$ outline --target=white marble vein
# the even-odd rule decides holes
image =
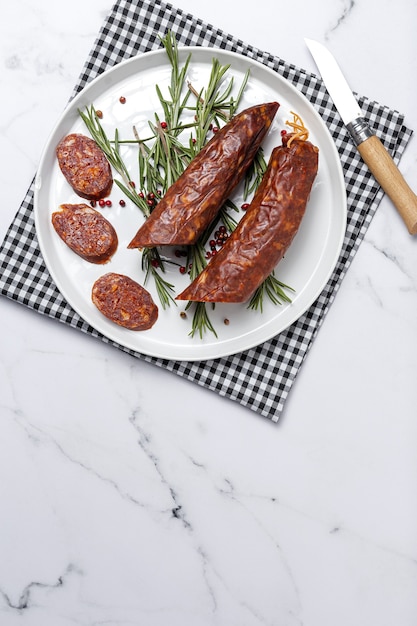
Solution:
[[[238,405],[8,301],[0,301],[0,626],[336,626],[414,626],[417,622],[417,435],[415,374],[417,370],[417,239],[410,238],[390,202],[384,198],[291,392],[282,420],[275,426]],[[181,0],[177,5],[255,45],[315,72],[315,67],[303,43],[304,35],[325,41],[337,55],[354,90],[405,113],[407,125],[417,130],[417,115],[411,78],[415,73],[416,2],[409,0],[373,5],[362,0],[318,1],[295,0],[290,6],[266,0],[254,4],[243,0],[239,9],[216,0],[198,6],[190,0]],[[67,6],[47,0],[3,5],[0,32],[1,101],[0,136],[2,144],[0,235],[2,239],[31,181],[48,134],[65,105],[111,2],[106,0],[74,1]],[[417,153],[414,137],[401,161],[401,169],[413,185],[416,179]]]

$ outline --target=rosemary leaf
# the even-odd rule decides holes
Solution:
[[[256,191],[262,180],[264,174],[267,168],[267,164],[264,157],[264,153],[262,147],[258,151],[252,164],[251,165],[245,178],[243,196],[245,200]]]
[[[244,79],[242,83],[236,99],[233,104],[233,108],[231,108],[231,115],[232,117],[235,113],[240,103],[250,75],[250,70],[248,69],[245,74]]]
[[[189,334],[192,338],[198,333],[200,339],[202,339],[206,331],[212,332],[217,339],[218,336],[213,325],[212,324],[208,315],[207,310],[206,304],[202,302],[195,302],[194,305],[194,310],[191,329]]]
[[[254,310],[260,310],[261,314],[263,311],[264,296],[267,295],[272,302],[276,305],[280,305],[285,302],[290,304],[291,299],[284,290],[294,291],[292,288],[279,281],[272,272],[258,288],[253,295],[248,305],[248,308]]]
[[[160,256],[157,248],[145,248],[142,255],[142,268],[145,272],[145,285],[151,276],[154,280],[156,289],[163,309],[166,309],[172,303],[177,304],[174,297],[175,286],[164,279],[157,270],[160,269],[162,273],[165,272],[164,264]]]

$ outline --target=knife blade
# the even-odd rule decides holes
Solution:
[[[329,50],[319,42],[306,38],[305,42],[318,68],[326,88],[348,131],[363,160],[367,165],[374,177],[397,209],[411,235],[417,234],[417,197],[405,180],[391,156],[365,119],[357,101],[336,60]]]

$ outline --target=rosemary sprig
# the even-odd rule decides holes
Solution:
[[[197,124],[196,131],[196,140],[194,146],[195,153],[201,150],[207,140],[208,133],[213,125],[219,125],[220,121],[226,123],[233,117],[239,105],[246,85],[249,77],[249,70],[246,72],[236,99],[230,97],[234,81],[232,77],[222,92],[221,89],[224,77],[231,65],[222,66],[218,60],[214,58],[212,62],[212,66],[207,88],[199,93],[195,90],[191,84],[188,84],[190,90],[196,97],[195,116]]]
[[[142,268],[145,272],[145,285],[151,275],[153,278],[159,299],[164,310],[172,303],[176,304],[173,294],[174,292],[175,286],[164,279],[158,271],[159,267],[163,273],[165,270],[165,266],[157,248],[144,248],[142,255]]]
[[[231,200],[227,200],[223,206],[220,210],[219,215],[219,222],[223,223],[227,229],[230,234],[236,227],[238,223],[230,213],[228,209],[232,210],[236,212],[240,212],[238,208]]]
[[[180,118],[187,104],[190,93],[188,89],[183,98],[182,95],[185,83],[187,73],[191,59],[191,54],[188,55],[184,64],[181,70],[179,68],[178,44],[174,36],[169,31],[162,41],[172,69],[171,74],[171,85],[169,91],[171,98],[170,102],[164,99],[158,85],[157,92],[165,114],[170,120],[171,133],[178,135],[181,131],[182,127]]]
[[[153,144],[150,148],[141,143],[139,151],[139,167],[141,187],[145,193],[155,193],[158,186],[162,196],[181,174],[192,158],[189,150],[178,138],[185,128],[190,128],[189,124],[183,125],[181,118],[186,107],[191,92],[186,87],[186,78],[192,54],[188,55],[182,68],[180,70],[178,45],[176,40],[170,32],[161,40],[171,66],[171,78],[168,90],[169,98],[164,96],[160,87],[156,84],[156,92],[165,118],[161,120],[159,115],[155,113],[155,122],[148,122],[152,134]]]
[[[201,339],[207,331],[211,332],[217,337],[218,336],[209,316],[207,309],[207,304],[203,302],[194,302],[188,301],[184,310],[193,312],[191,327],[189,334],[193,338],[197,333]],[[205,250],[202,238],[188,250],[187,263],[190,268],[189,272],[191,281],[195,279],[203,270],[207,263],[205,255]],[[216,306],[212,303],[212,309]],[[209,236],[206,232],[205,236]]]
[[[245,200],[255,192],[260,184],[267,168],[267,164],[264,157],[264,153],[261,146],[258,150],[254,160],[251,165],[245,178],[244,185],[243,196]]]
[[[217,339],[218,336],[214,327],[210,320],[207,310],[207,305],[203,302],[194,302],[194,309],[191,327],[190,336],[193,337],[198,333],[201,340],[207,331],[212,332]],[[211,306],[214,308],[214,305]]]
[[[249,303],[247,308],[254,310],[259,310],[262,314],[265,294],[275,305],[281,304],[284,302],[290,303],[291,299],[284,290],[288,290],[294,292],[292,288],[279,281],[272,272],[258,288],[254,293]]]
[[[114,142],[110,142],[100,122],[93,104],[89,107],[86,107],[86,111],[84,112],[78,109],[79,114],[84,122],[93,139],[105,154],[109,162],[122,178],[126,186],[129,187],[131,180],[127,169],[119,153],[119,142],[118,131],[116,128]]]

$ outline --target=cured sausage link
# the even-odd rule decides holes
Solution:
[[[127,248],[152,247],[162,245],[192,245],[211,223],[231,192],[242,179],[253,160],[259,147],[267,132],[279,107],[277,101],[251,107],[241,112],[219,130],[190,163],[184,172],[169,189],[130,243]]]
[[[306,141],[293,140],[290,146],[286,146],[289,137],[285,136],[284,145],[274,148],[262,181],[250,205],[234,231],[220,250],[210,261],[203,271],[182,293],[177,296],[178,300],[239,303],[248,301],[254,292],[269,275],[288,249],[299,228],[318,169],[318,148]]]

